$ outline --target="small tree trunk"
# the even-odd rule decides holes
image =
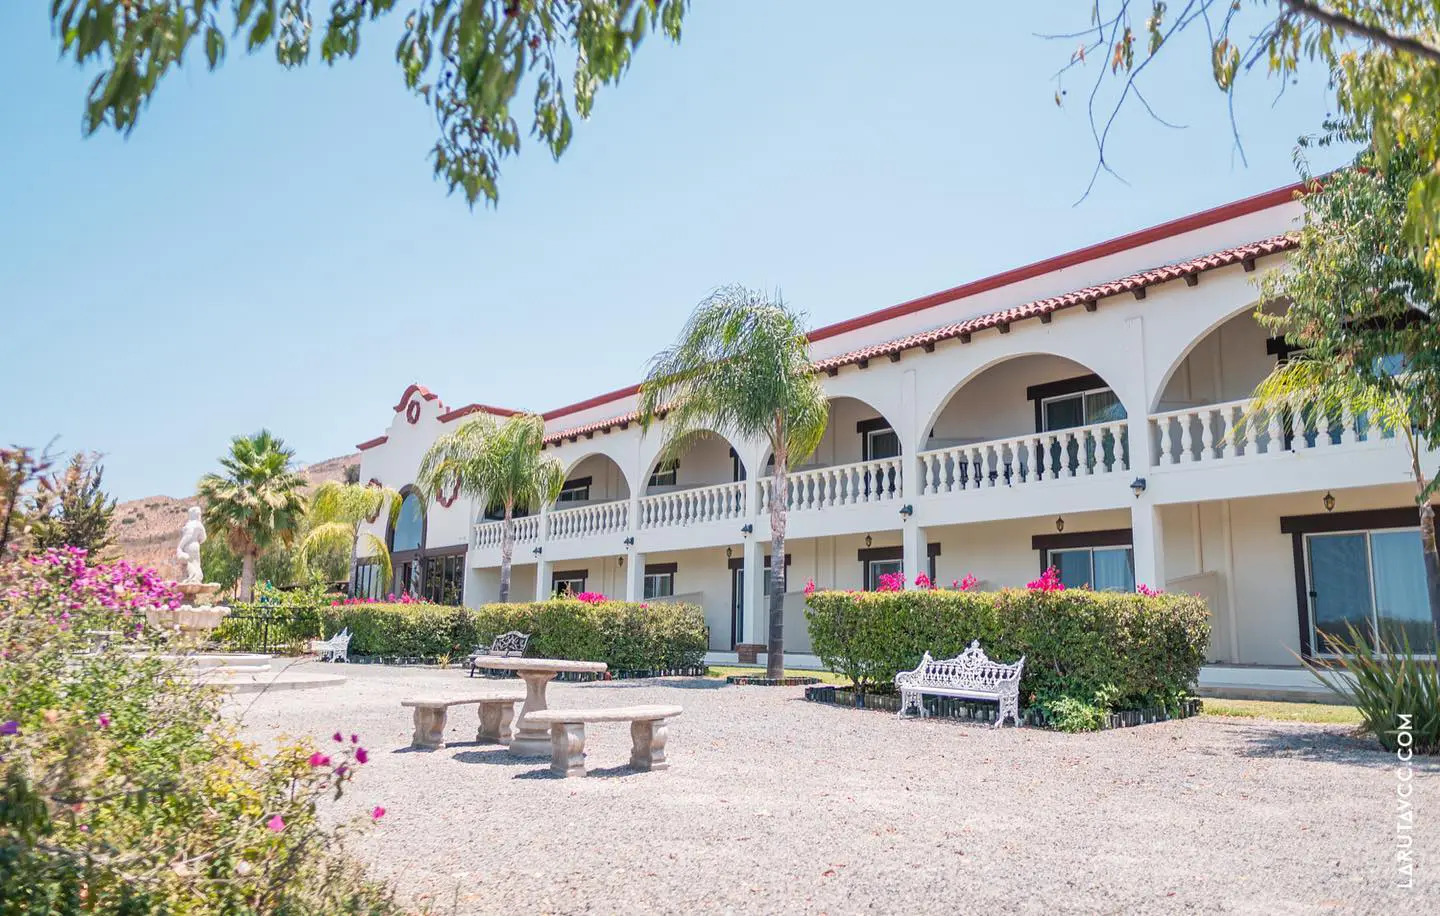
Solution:
[[[358,597],[354,594],[356,582],[356,574],[358,566],[358,542],[359,526],[357,522],[352,528],[352,535],[349,556],[346,593],[351,597]]]
[[[502,524],[500,580],[499,597],[499,603],[507,603],[509,598],[513,549],[514,543],[512,517],[512,504],[507,502],[504,507]]]
[[[242,567],[239,592],[239,600],[243,602],[253,601],[254,589],[256,577],[256,562],[258,553],[248,550],[242,554]]]
[[[786,582],[785,545],[788,499],[788,474],[786,457],[781,450],[776,453],[775,469],[772,473],[772,490],[770,502],[771,540],[771,591],[769,603],[770,620],[767,653],[767,678],[780,678],[784,676],[784,625],[783,616]]]
[[[1436,639],[1440,641],[1440,553],[1437,549],[1437,542],[1434,510],[1430,503],[1428,491],[1429,485],[1420,463],[1419,452],[1420,443],[1413,432],[1409,437],[1413,475],[1416,485],[1420,532],[1429,606]],[[1436,651],[1437,646],[1432,646],[1429,651]]]

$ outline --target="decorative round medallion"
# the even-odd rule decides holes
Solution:
[[[413,399],[406,405],[405,412],[407,422],[414,426],[419,421],[421,413],[421,407],[419,401]]]
[[[365,519],[369,523],[373,523],[378,519],[382,506],[377,504],[374,512]],[[378,479],[372,477],[365,486],[377,488],[384,486]]]

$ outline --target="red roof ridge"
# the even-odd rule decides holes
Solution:
[[[1183,278],[1192,278],[1203,272],[1239,263],[1251,270],[1256,259],[1290,250],[1299,244],[1291,234],[1280,234],[1197,257],[1149,269],[1114,280],[919,332],[816,361],[812,365],[812,370],[833,375],[843,366],[867,363],[870,359],[898,354],[904,350],[919,347],[930,349],[938,342],[958,338],[967,343],[975,331],[1001,327],[1006,331],[1014,321],[1047,316],[1064,309],[1085,305],[1089,311],[1102,299],[1129,292],[1141,295],[1149,287]],[[555,432],[545,437],[545,444],[556,444],[567,438],[572,440],[619,425],[623,427],[638,420],[638,411],[632,411],[622,415]]]
[[[480,403],[473,403],[453,409],[441,414],[438,419],[442,424],[478,412],[483,412],[506,417],[514,416],[523,412],[506,408],[497,407]]]

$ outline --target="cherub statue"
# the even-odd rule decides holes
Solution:
[[[184,574],[180,584],[199,584],[203,582],[203,575],[201,561],[201,545],[206,540],[207,534],[201,518],[201,508],[192,506],[188,511],[188,519],[182,530],[179,544],[176,553],[178,559],[184,564]]]

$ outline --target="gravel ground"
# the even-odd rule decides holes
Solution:
[[[452,710],[444,751],[410,751],[410,713],[398,705],[404,697],[520,683],[469,681],[458,671],[347,666],[343,687],[238,698],[247,733],[267,744],[280,736],[358,731],[374,755],[339,806],[347,817],[383,803],[388,815],[351,846],[411,904],[437,912],[578,913],[726,912],[749,913],[1039,912],[1420,913],[1440,909],[1440,762],[1415,765],[1415,887],[1398,888],[1396,761],[1338,727],[1209,717],[1080,736],[945,722],[900,721],[890,715],[805,703],[802,688],[731,687],[705,678],[550,686],[551,707],[679,703],[686,711],[670,728],[668,772],[630,772],[628,727],[605,723],[587,729],[588,778],[551,778],[545,761],[515,761],[500,747],[475,745],[473,708]]]

